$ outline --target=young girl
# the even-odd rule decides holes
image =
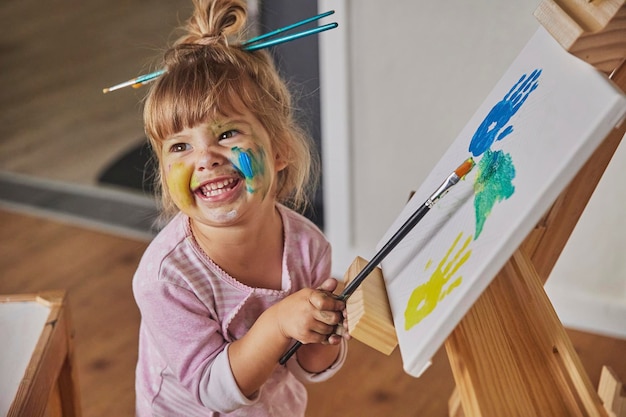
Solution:
[[[133,291],[142,316],[136,378],[137,416],[304,416],[307,392],[301,382],[322,381],[333,375],[345,361],[346,340],[334,333],[346,305],[330,295],[338,283],[330,277],[330,246],[316,226],[281,203],[297,206],[304,201],[311,164],[308,143],[301,131],[294,125],[290,97],[266,51],[246,52],[235,39],[245,22],[246,12],[244,0],[194,0],[195,12],[186,25],[186,32],[164,56],[166,72],[152,86],[145,103],[144,117],[147,134],[159,163],[160,184],[164,209],[174,217],[147,248],[133,280]],[[284,367],[277,363],[295,338],[304,344]]]

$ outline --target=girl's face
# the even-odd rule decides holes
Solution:
[[[274,207],[274,185],[276,174],[286,166],[272,150],[270,139],[267,132],[256,118],[246,110],[245,113],[222,117],[183,130],[166,139],[163,143],[161,158],[165,183],[170,194],[177,207],[195,221],[212,226],[231,225],[244,218],[247,214],[262,213],[261,207]]]

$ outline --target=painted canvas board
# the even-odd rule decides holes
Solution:
[[[408,236],[387,256],[382,265],[405,371],[417,377],[428,365],[431,358],[494,277],[612,128],[622,120],[626,111],[626,98],[601,73],[568,53],[541,27],[521,52],[429,175],[379,243],[379,249],[418,207],[422,205],[451,172],[470,156],[476,161],[476,167],[441,200],[430,211]]]

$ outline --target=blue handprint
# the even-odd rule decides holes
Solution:
[[[478,128],[473,137],[470,143],[469,150],[475,157],[480,155],[487,151],[496,140],[501,140],[513,131],[513,125],[505,126],[511,118],[521,107],[532,91],[536,89],[538,85],[537,81],[542,71],[541,69],[535,69],[527,78],[527,74],[523,74],[516,84],[509,91],[502,100],[495,105]]]

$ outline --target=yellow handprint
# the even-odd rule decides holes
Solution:
[[[446,289],[443,288],[458,270],[469,258],[472,251],[467,249],[472,239],[471,235],[466,239],[463,245],[456,253],[453,259],[448,262],[448,259],[463,235],[462,231],[457,237],[443,259],[442,259],[429,280],[414,289],[409,299],[405,313],[405,330],[409,330],[420,322],[434,310],[439,302],[461,284],[462,280],[461,276],[457,277]],[[425,268],[428,269],[432,263],[430,259]]]

